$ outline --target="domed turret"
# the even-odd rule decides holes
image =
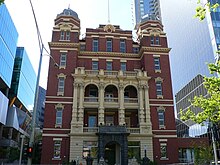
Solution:
[[[72,16],[78,19],[79,19],[78,16],[78,14],[74,11],[72,9],[68,8],[69,9],[64,9],[62,13],[58,14],[57,17],[62,16]]]

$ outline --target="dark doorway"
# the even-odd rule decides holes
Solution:
[[[114,143],[110,143],[106,145],[105,148],[105,159],[108,164],[109,165],[115,165],[116,163],[116,144]]]

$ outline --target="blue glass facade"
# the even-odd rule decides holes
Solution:
[[[220,49],[219,47],[220,45],[220,8],[216,8],[218,9],[214,12],[212,10],[211,14],[207,13],[208,22],[210,30],[210,34],[212,42],[213,51],[215,55],[215,61],[220,60],[219,58],[219,54],[216,53],[216,51]],[[219,3],[220,5],[220,0],[210,0],[210,3],[212,4]]]
[[[136,24],[140,22],[142,17],[147,14],[149,14],[150,10],[150,6],[149,1],[151,0],[135,0],[135,10]]]
[[[3,5],[0,5],[0,84],[2,80],[2,84],[3,82],[9,88],[11,84],[11,80],[12,76],[14,61],[16,50],[18,37],[18,33],[13,22],[5,4],[1,4]]]
[[[214,62],[214,57],[207,19],[202,22],[195,18],[194,17],[197,4],[196,1],[183,0],[179,1],[173,0],[160,0],[161,12],[165,31],[167,34],[169,47],[173,49],[170,52],[170,59],[173,90],[174,95],[185,86],[189,82],[195,77],[199,74],[203,75],[210,76],[209,69],[208,71],[207,63]],[[170,4],[175,7],[170,8]],[[181,12],[179,11],[181,8]]]
[[[146,17],[151,18],[149,19],[154,19],[161,20],[160,7],[160,1],[158,0],[135,0],[135,10],[136,24],[140,22],[141,22],[142,19]]]
[[[31,110],[32,110],[34,103],[34,97],[36,85],[36,74],[30,61],[24,48],[22,47],[18,47],[16,53],[14,68],[13,74],[11,91],[10,93],[16,96],[26,109]]]

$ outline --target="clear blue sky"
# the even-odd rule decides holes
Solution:
[[[99,24],[108,24],[108,0],[32,0],[32,2],[35,12],[41,35],[44,43],[49,51],[48,44],[51,40],[52,33],[52,29],[54,24],[54,20],[57,14],[61,13],[64,9],[69,7],[77,12],[81,22],[81,34],[84,34],[86,28],[95,28],[99,26]],[[19,34],[18,46],[23,46],[26,50],[36,72],[38,67],[39,61],[40,52],[38,44],[36,30],[33,16],[29,0],[5,0],[5,3],[9,11],[17,29]],[[132,5],[133,0],[109,0],[110,8],[110,23],[114,25],[120,25],[121,28],[125,30],[133,30],[134,26],[132,22]],[[49,57],[45,56],[42,64],[40,84],[42,87],[46,88],[47,79],[48,61]]]

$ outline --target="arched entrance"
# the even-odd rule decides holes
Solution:
[[[109,142],[111,143],[106,144],[105,148],[105,152],[104,157],[105,160],[108,165],[119,165],[121,164],[120,159],[120,145],[118,143],[114,142]]]
[[[108,165],[128,165],[128,142],[127,137],[129,134],[125,126],[99,126],[99,130],[97,134],[98,136],[98,162],[103,159],[108,162]]]

